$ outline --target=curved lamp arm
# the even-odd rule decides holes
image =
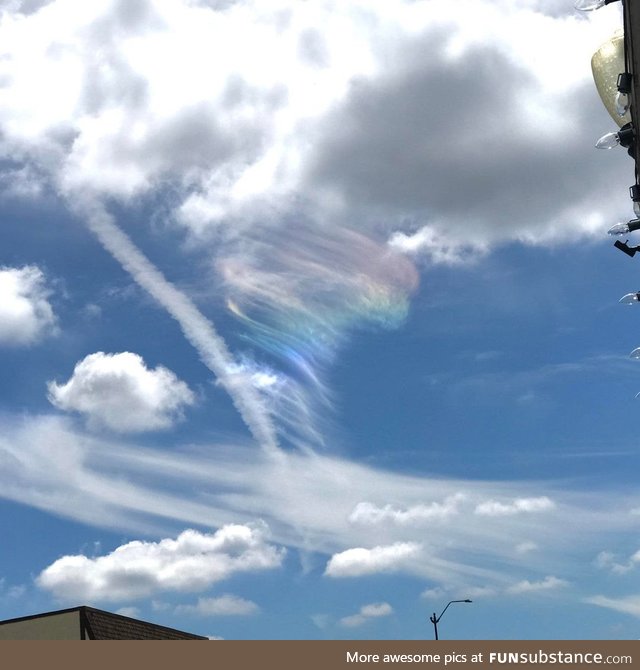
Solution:
[[[430,615],[430,621],[434,624],[435,639],[438,640],[438,636],[437,625],[443,615],[451,604],[454,603],[464,602],[465,603],[472,603],[472,600],[468,599],[464,599],[460,600],[455,600],[449,601],[439,616],[436,617],[435,611],[431,617]]]

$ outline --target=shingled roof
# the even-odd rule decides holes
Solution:
[[[124,616],[85,606],[79,607],[80,613],[81,626],[84,632],[83,638],[93,640],[170,640],[207,639],[201,636]]]
[[[205,637],[86,606],[38,614],[0,622],[0,629],[16,631],[16,625],[23,627],[16,632],[11,633],[9,639],[23,639],[19,636],[25,634],[25,624],[31,628],[26,639],[60,639],[59,635],[63,635],[63,639],[100,640],[179,640],[208,639]],[[59,629],[46,623],[35,628],[29,622],[61,621],[63,616],[67,622],[64,634]],[[1,633],[0,638],[6,639]]]

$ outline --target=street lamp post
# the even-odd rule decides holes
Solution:
[[[438,617],[435,612],[434,612],[430,619],[434,626],[435,640],[439,640],[437,625],[446,611],[449,606],[453,603],[460,603],[462,602],[467,603],[471,603],[472,601],[468,599],[462,600],[453,600],[448,603]]]

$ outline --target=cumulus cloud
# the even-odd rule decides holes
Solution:
[[[443,520],[459,512],[459,504],[466,499],[466,495],[458,493],[445,499],[442,503],[434,502],[427,504],[416,505],[406,509],[397,509],[390,505],[380,507],[368,502],[360,502],[349,516],[349,521],[354,524],[375,525],[382,523],[389,522],[402,526],[418,525],[432,521]]]
[[[68,0],[56,0],[25,16],[16,3],[5,12],[0,43],[11,57],[3,60],[2,141],[0,149],[14,161],[35,165],[73,199],[80,192],[123,198],[155,188],[163,178],[176,183],[179,195],[175,218],[197,237],[228,227],[272,227],[281,214],[298,215],[301,209],[318,220],[369,221],[372,206],[379,208],[374,227],[387,229],[394,246],[411,251],[426,251],[436,262],[458,260],[464,242],[476,249],[507,239],[541,240],[592,229],[604,215],[601,194],[618,179],[626,163],[604,175],[583,136],[602,114],[592,93],[588,62],[592,51],[616,25],[616,17],[587,23],[548,4],[521,0],[501,6],[485,0],[468,0],[463,7],[440,0],[349,1],[334,8],[318,0],[292,5],[286,1],[218,3],[181,0],[135,3],[135,10],[116,0],[95,2],[79,13]],[[573,102],[570,129],[565,111],[568,81]],[[43,93],[51,104],[39,105]]]
[[[123,198],[154,188],[160,178],[170,178],[182,186],[177,215],[195,234],[243,219],[258,202],[287,207],[290,197],[313,193],[323,210],[365,213],[371,204],[381,207],[397,225],[407,215],[414,226],[441,235],[449,224],[477,241],[499,237],[544,236],[548,220],[565,213],[566,203],[590,198],[580,187],[600,165],[588,158],[581,134],[599,102],[585,90],[590,53],[615,25],[616,17],[587,23],[549,2],[468,0],[463,6],[440,0],[351,1],[332,7],[319,0],[292,5],[285,0],[224,2],[99,0],[79,12],[69,0],[13,2],[5,5],[1,44],[12,57],[3,61],[2,149],[16,161],[33,162],[68,193],[83,190]],[[573,133],[568,133],[564,106],[571,81]],[[575,231],[589,224],[577,220],[568,222]],[[481,164],[484,178],[470,180]],[[50,104],[38,104],[43,94]]]
[[[547,496],[532,498],[515,498],[506,501],[486,500],[475,502],[468,495],[458,492],[445,498],[442,502],[434,501],[427,504],[423,503],[405,508],[398,508],[391,505],[379,506],[369,502],[359,502],[348,517],[349,522],[355,525],[367,526],[388,524],[403,527],[417,526],[446,520],[450,521],[453,516],[473,514],[488,517],[509,517],[521,514],[542,512],[555,509],[555,503]],[[531,548],[527,544],[517,550],[521,553]]]
[[[544,496],[536,498],[517,498],[511,501],[503,502],[492,500],[486,501],[477,505],[474,513],[483,516],[509,516],[524,513],[532,513],[549,511],[555,509],[555,504],[549,497]]]
[[[421,545],[414,542],[399,542],[392,545],[375,547],[371,549],[361,548],[353,548],[333,555],[326,566],[325,575],[333,577],[356,577],[399,570],[406,566],[407,562],[414,560],[420,553]]]
[[[118,432],[137,432],[170,428],[176,420],[180,419],[183,408],[196,402],[194,395],[186,384],[178,379],[174,373],[161,366],[149,370],[139,355],[128,352],[113,354],[98,352],[86,357],[76,364],[71,378],[63,385],[52,381],[48,383],[49,399],[52,404],[62,410],[79,412],[87,417],[91,425],[105,427]]]
[[[536,581],[523,580],[507,588],[506,592],[510,594],[523,594],[544,591],[551,591],[566,587],[568,584],[567,580],[560,579],[554,576],[548,576],[543,579],[544,580]]]
[[[200,591],[239,572],[251,572],[277,568],[283,560],[284,551],[267,542],[263,528],[243,525],[228,525],[211,534],[189,529],[183,532],[175,539],[164,539],[157,542],[132,541],[103,556],[92,558],[82,555],[69,555],[58,559],[39,574],[36,580],[38,586],[59,598],[71,601],[124,601],[149,597],[163,591]]]
[[[175,608],[176,614],[183,614],[199,616],[245,616],[257,613],[259,610],[258,606],[253,602],[234,595],[225,594],[217,597],[203,598],[199,598],[196,605],[180,605]]]
[[[48,300],[50,294],[43,272],[36,266],[27,266],[20,268],[0,267],[0,345],[8,345],[23,346],[33,344],[46,335],[55,331],[56,319],[51,305]]]
[[[357,614],[344,617],[340,619],[340,625],[347,627],[358,627],[366,623],[371,619],[389,616],[393,613],[393,608],[387,602],[382,602],[380,603],[373,603],[362,606]]]

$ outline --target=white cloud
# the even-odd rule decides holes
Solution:
[[[177,614],[182,614],[202,616],[245,616],[257,613],[259,610],[258,606],[253,602],[234,595],[227,594],[216,597],[203,598],[198,598],[197,604],[193,605],[178,605],[175,610]]]
[[[628,538],[636,529],[635,518],[625,512],[638,504],[637,492],[570,490],[547,483],[469,481],[394,473],[327,455],[286,453],[276,460],[244,444],[207,444],[163,450],[88,433],[63,416],[0,416],[0,496],[84,523],[160,537],[173,537],[178,528],[244,523],[247,519],[265,518],[277,543],[314,553],[318,561],[335,554],[330,566],[338,573],[369,574],[383,565],[422,579],[433,587],[444,587],[454,597],[465,597],[464,588],[475,584],[503,591],[521,579],[524,569],[540,575],[570,574],[569,559],[588,565],[604,544],[614,537]],[[377,551],[371,550],[371,526],[348,523],[349,516],[360,500],[392,500],[398,509],[409,509],[428,499],[441,501],[464,489],[470,504],[443,524],[432,524],[427,535],[423,526],[376,526]],[[476,501],[545,497],[558,501],[556,510],[540,524],[535,516],[524,514],[486,518],[472,513]],[[513,547],[522,542],[535,542],[540,550],[519,554]],[[351,547],[365,548],[353,554]]]
[[[55,0],[26,15],[15,2],[5,9],[0,35],[3,51],[12,56],[2,60],[2,152],[35,164],[69,194],[85,191],[125,199],[154,187],[167,175],[181,186],[180,220],[196,233],[247,220],[260,204],[286,208],[292,195],[315,193],[315,208],[365,221],[370,205],[378,206],[395,229],[408,218],[413,228],[399,231],[394,243],[413,249],[423,246],[437,261],[455,256],[462,239],[476,247],[506,239],[540,240],[592,229],[593,223],[574,213],[595,208],[595,216],[606,220],[599,197],[619,175],[602,176],[593,194],[582,188],[597,167],[587,160],[582,134],[599,111],[590,87],[589,55],[617,25],[620,17],[606,14],[587,21],[522,0],[510,3],[469,0],[462,5],[441,0],[353,0],[335,5],[318,0],[303,2],[241,0],[224,9],[216,3],[175,0],[129,4],[107,0],[85,3],[81,12],[71,0]],[[568,81],[575,102],[570,120],[565,111]],[[484,167],[482,183],[471,184],[479,164]],[[473,59],[473,72],[462,65]]]
[[[344,617],[340,619],[340,624],[346,627],[358,627],[366,623],[371,619],[389,616],[393,613],[393,608],[387,602],[382,602],[380,603],[373,603],[362,606],[357,614]]]
[[[386,602],[380,603],[374,603],[362,606],[360,612],[363,616],[368,617],[375,617],[388,616],[393,612],[393,608]]]
[[[195,530],[186,530],[175,539],[164,539],[157,542],[132,541],[119,547],[109,554],[94,559],[81,555],[71,555],[60,558],[41,572],[36,579],[38,586],[65,600],[92,601],[121,601],[150,597],[162,591],[200,591],[238,572],[250,572],[276,568],[283,561],[284,551],[267,543],[262,528],[239,525],[228,525],[211,534],[202,533]]]
[[[386,546],[378,546],[371,549],[361,548],[354,548],[332,555],[326,567],[325,574],[332,577],[355,577],[380,573],[397,571],[404,567],[420,553],[421,545],[413,542],[401,542]]]
[[[533,593],[543,591],[551,591],[566,587],[568,583],[567,581],[553,576],[546,576],[542,581],[533,582],[526,580],[521,581],[507,588],[506,592],[512,594],[520,594]]]
[[[401,252],[411,255],[423,255],[435,264],[442,264],[455,265],[466,261],[470,258],[478,257],[487,251],[486,245],[480,243],[472,244],[450,240],[442,233],[435,230],[433,226],[424,226],[416,232],[408,234],[400,231],[393,232],[388,241],[389,246]]]
[[[475,509],[476,514],[484,516],[508,516],[523,513],[534,513],[548,511],[555,508],[555,503],[549,498],[544,496],[536,498],[517,498],[511,501],[503,502],[492,500],[486,501],[477,505]]]
[[[13,600],[21,598],[26,592],[26,585],[7,585],[5,578],[0,578],[0,599],[9,599]]]
[[[0,345],[14,345],[23,346],[35,343],[47,334],[55,332],[56,319],[52,308],[48,300],[50,292],[46,285],[44,274],[37,266],[26,266],[21,268],[0,267]]]
[[[368,502],[359,502],[349,517],[349,521],[354,524],[375,525],[386,522],[390,522],[401,526],[418,525],[432,521],[444,520],[459,512],[459,504],[467,498],[464,494],[458,493],[448,497],[442,502],[434,502],[427,504],[416,505],[406,509],[397,509],[390,505],[380,507]]]
[[[421,593],[421,597],[425,599],[440,599],[445,597],[446,590],[441,587],[435,587],[426,589]]]
[[[194,404],[195,397],[186,384],[178,379],[174,373],[161,366],[149,370],[139,355],[128,352],[113,354],[98,352],[86,357],[76,364],[72,377],[64,384],[48,383],[49,399],[52,404],[62,410],[79,412],[88,418],[90,425],[105,427],[118,432],[134,432],[167,429],[180,419],[183,407]]]
[[[622,575],[636,568],[639,563],[640,565],[640,550],[629,557],[625,562],[618,562],[616,555],[611,552],[605,551],[600,552],[596,558],[595,565],[600,568],[609,570],[614,574]]]
[[[584,602],[635,616],[640,618],[640,595],[634,595],[615,598],[608,597],[600,595],[584,598]]]
[[[485,586],[478,586],[458,585],[445,588],[440,587],[430,588],[423,591],[420,595],[424,600],[436,600],[440,601],[450,599],[469,599],[495,597],[501,591],[493,587]]]

